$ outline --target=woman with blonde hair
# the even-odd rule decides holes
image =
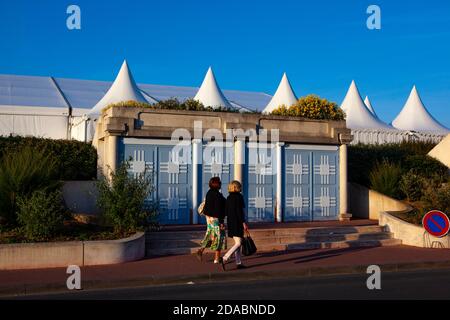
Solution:
[[[238,269],[246,268],[241,261],[241,246],[245,231],[249,230],[245,220],[245,204],[244,199],[241,193],[242,189],[241,182],[234,180],[228,186],[228,190],[229,194],[226,200],[225,209],[225,215],[227,219],[228,237],[233,238],[234,242],[235,242],[233,246],[224,256],[222,260],[222,267],[225,271],[225,265],[233,253],[235,256],[235,261]]]

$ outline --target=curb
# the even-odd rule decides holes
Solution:
[[[199,284],[228,281],[249,280],[262,280],[275,279],[298,278],[338,275],[366,274],[367,265],[357,265],[353,266],[317,267],[302,268],[294,270],[285,270],[281,273],[275,270],[235,273],[212,273],[184,276],[175,276],[163,277],[153,276],[122,280],[88,280],[82,282],[82,290],[92,290],[135,287],[188,284],[188,282]],[[5,298],[17,296],[23,296],[42,293],[57,293],[68,292],[65,283],[57,282],[59,283],[35,284],[21,284],[16,286],[0,287],[0,297]],[[450,260],[446,261],[411,263],[403,263],[383,264],[379,265],[383,272],[394,272],[420,270],[441,269],[450,268]]]

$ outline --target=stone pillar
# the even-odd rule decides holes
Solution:
[[[234,167],[234,180],[240,181],[243,186],[244,182],[244,177],[245,153],[245,138],[237,138],[234,144],[234,152],[235,156]]]
[[[192,215],[192,223],[197,225],[198,221],[198,215],[197,211],[199,203],[199,191],[201,188],[199,177],[201,173],[202,161],[202,141],[199,139],[193,139],[192,142],[192,175],[193,179],[192,184],[192,206],[193,210]]]
[[[352,215],[348,211],[348,185],[347,187],[348,180],[347,157],[347,144],[343,143],[339,149],[339,170],[340,174],[339,179],[339,213],[340,211],[339,219],[342,221],[349,221]]]
[[[107,147],[106,154],[107,164],[106,162],[107,167],[108,177],[110,172],[115,172],[117,168],[118,150],[118,138],[119,137],[111,135],[107,136],[107,143],[106,147]]]
[[[283,183],[282,185],[283,179],[282,180],[283,175],[283,172],[282,167],[283,169],[282,156],[283,152],[282,152],[284,144],[285,143],[279,142],[277,142],[276,145],[276,222],[282,222],[282,215],[283,199],[282,195],[283,189]]]

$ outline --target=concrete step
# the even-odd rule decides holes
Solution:
[[[278,236],[284,236],[301,235],[305,236],[320,235],[334,235],[360,233],[372,233],[384,231],[383,227],[375,225],[371,225],[367,226],[355,226],[333,227],[309,228],[285,228],[263,229],[250,229],[251,234],[254,239]],[[190,239],[199,239],[203,237],[206,231],[160,231],[158,232],[149,232],[146,236],[147,239],[155,239],[159,240],[168,239],[172,240],[177,239],[189,240]]]
[[[401,244],[401,240],[389,238],[385,239],[371,239],[359,240],[337,241],[314,242],[292,243],[286,244],[282,243],[266,244],[260,244],[255,241],[258,248],[258,252],[285,251],[310,249],[341,248],[371,247],[382,246],[393,246]],[[153,256],[178,255],[195,253],[198,249],[198,247],[181,247],[177,248],[147,248],[147,256]]]
[[[271,244],[269,245],[278,244],[302,243],[304,242],[333,242],[342,241],[365,240],[375,240],[388,239],[392,238],[392,234],[385,232],[373,232],[371,233],[360,233],[338,234],[328,234],[306,235],[270,236],[272,237],[253,237],[254,241],[260,245]],[[146,243],[146,247],[151,249],[168,248],[198,247],[202,239],[201,237],[197,239],[147,239]],[[234,241],[227,237],[228,245],[229,246],[233,245]]]

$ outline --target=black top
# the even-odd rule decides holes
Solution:
[[[228,195],[226,202],[225,211],[227,219],[228,237],[244,237],[244,231],[243,224],[245,221],[245,215],[244,211],[245,205],[244,199],[241,193],[237,192],[233,192]]]
[[[224,223],[225,213],[225,199],[221,192],[219,190],[213,189],[209,189],[209,190],[206,195],[205,199],[205,203],[204,210],[206,216],[218,218],[220,223]]]

